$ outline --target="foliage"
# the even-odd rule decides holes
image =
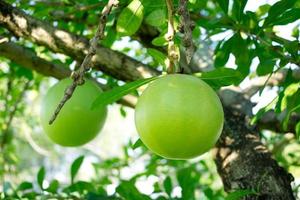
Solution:
[[[219,199],[224,193],[220,186],[212,190],[210,185],[218,179],[211,168],[212,162],[200,161],[186,162],[188,161],[176,161],[166,160],[160,157],[153,155],[149,156],[149,151],[142,145],[135,150],[131,142],[125,148],[123,158],[112,158],[98,162],[92,163],[94,171],[96,175],[90,182],[74,179],[84,161],[84,156],[81,156],[74,160],[70,168],[71,182],[68,184],[61,184],[55,179],[52,180],[48,177],[44,167],[41,167],[38,171],[36,180],[21,182],[16,186],[8,182],[5,183],[6,187],[4,191],[1,195],[7,199],[30,199],[43,197],[46,198],[52,198],[63,199],[67,197],[71,199],[130,199],[134,200],[155,199],[182,199],[174,196],[174,189],[179,186],[182,188],[182,194],[185,199],[196,199],[196,193],[201,193],[201,197],[207,199]],[[158,181],[153,184],[153,191],[150,197],[140,193],[137,187],[137,182],[148,178],[153,177],[160,178],[163,182]],[[125,180],[121,179],[121,175],[124,168],[128,167],[132,167],[142,160],[145,164],[145,170],[134,173],[129,180]],[[108,194],[106,190],[108,186],[112,184],[117,179],[118,183],[113,194]],[[128,154],[134,150],[136,157],[134,162]],[[39,188],[34,187],[37,180]],[[50,182],[46,187],[45,182]],[[202,178],[199,177],[202,173]]]

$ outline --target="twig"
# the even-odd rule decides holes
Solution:
[[[183,42],[183,46],[185,47],[186,51],[186,58],[187,64],[189,64],[192,58],[195,51],[195,47],[193,43],[192,31],[195,26],[195,24],[191,21],[189,12],[187,6],[188,0],[180,0],[179,4],[178,13],[180,16],[181,23],[180,26],[181,32],[184,33]]]
[[[174,15],[173,1],[171,0],[166,0],[167,7],[168,11],[168,31],[165,37],[168,42],[168,59],[167,72],[170,73],[175,73],[176,71],[176,67],[175,63],[179,62],[178,61],[179,56],[174,42],[174,37],[175,33],[174,22],[173,13]]]
[[[52,124],[56,118],[60,111],[64,105],[72,96],[77,86],[80,85],[84,84],[84,76],[85,72],[89,70],[91,68],[90,64],[92,57],[96,54],[96,50],[98,42],[98,41],[103,39],[104,37],[104,32],[106,24],[107,18],[111,11],[113,6],[117,6],[119,2],[117,1],[119,0],[109,0],[107,4],[103,9],[100,18],[97,30],[95,34],[95,35],[90,42],[90,47],[87,54],[84,59],[79,69],[75,71],[71,74],[71,78],[73,79],[73,83],[65,90],[65,93],[63,98],[60,102],[55,111],[48,124]]]

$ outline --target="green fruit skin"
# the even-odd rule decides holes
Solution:
[[[135,122],[137,130],[142,141],[151,151],[167,159],[188,159],[196,157],[208,151],[214,146],[220,135],[223,127],[224,117],[223,109],[220,100],[212,88],[200,79],[190,75],[176,74],[171,75],[167,75],[152,82],[141,95],[138,100],[135,112]]]
[[[65,89],[72,83],[72,80],[68,78],[60,81],[48,90],[47,94],[43,99],[41,107],[41,123],[45,132],[52,141],[62,146],[69,146],[69,147],[82,145],[94,139],[103,126],[107,115],[107,110],[105,106],[94,109],[90,108],[93,102],[102,90],[92,80],[86,80],[84,84],[76,88],[71,98],[66,103],[61,110],[53,124],[49,125],[48,123],[57,106],[63,97]]]

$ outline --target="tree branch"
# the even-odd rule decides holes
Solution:
[[[89,47],[89,43],[87,39],[64,30],[57,29],[46,22],[33,18],[17,8],[12,7],[11,5],[3,1],[0,1],[0,25],[4,26],[14,34],[14,36],[27,38],[37,44],[45,46],[55,52],[62,53],[67,55],[78,61],[82,61],[87,53]],[[143,64],[137,61],[132,58],[121,53],[110,49],[99,46],[97,46],[96,53],[92,58],[92,62],[91,65],[116,78],[125,81],[129,81],[154,76],[159,74],[158,71]]]
[[[23,67],[28,69],[33,70],[45,76],[50,76],[58,79],[62,79],[70,76],[71,72],[68,67],[62,64],[52,63],[38,56],[37,56],[35,52],[29,49],[16,44],[12,42],[2,42],[0,45],[0,56],[7,58]],[[135,105],[137,100],[135,96],[131,95],[127,95],[117,102],[123,105],[133,108]],[[111,88],[106,85],[101,84],[98,81],[97,84],[104,90],[108,90]]]
[[[22,66],[28,69],[36,71],[41,74],[45,76],[51,76],[60,79],[67,77],[71,74],[71,72],[67,67],[62,64],[55,64],[45,60],[37,56],[35,52],[28,49],[24,47],[18,45],[12,42],[2,42],[4,43],[0,43],[0,56],[1,56],[5,57]]]
[[[226,120],[222,135],[216,146],[215,155],[215,160],[218,171],[221,177],[226,191],[229,192],[244,189],[251,189],[255,191],[256,195],[247,195],[247,200],[253,200],[262,199],[269,200],[280,199],[295,200],[291,186],[291,182],[293,181],[293,176],[289,174],[273,160],[271,155],[266,147],[260,141],[259,133],[250,129],[245,126],[247,122],[244,115],[238,110],[225,110]]]

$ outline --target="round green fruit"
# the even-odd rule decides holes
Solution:
[[[200,155],[206,152],[214,146],[220,135],[223,127],[224,115],[221,103],[218,97],[211,87],[201,80],[191,75],[174,74],[162,77],[152,82],[141,95],[138,100],[135,113],[135,122],[137,130],[143,143],[153,152],[163,157],[170,159],[189,159]]]
[[[57,106],[63,97],[65,89],[72,83],[72,80],[68,78],[60,81],[52,87],[49,90],[43,99],[41,107],[41,123],[44,130],[51,140],[56,143],[63,146],[80,146],[92,140],[99,132],[103,126],[106,118],[107,111],[106,107],[102,107],[100,106],[95,109],[91,110],[91,106],[93,102],[102,91],[92,80],[86,80],[82,86],[78,86],[71,97],[62,108],[55,121],[50,126],[48,123]]]

